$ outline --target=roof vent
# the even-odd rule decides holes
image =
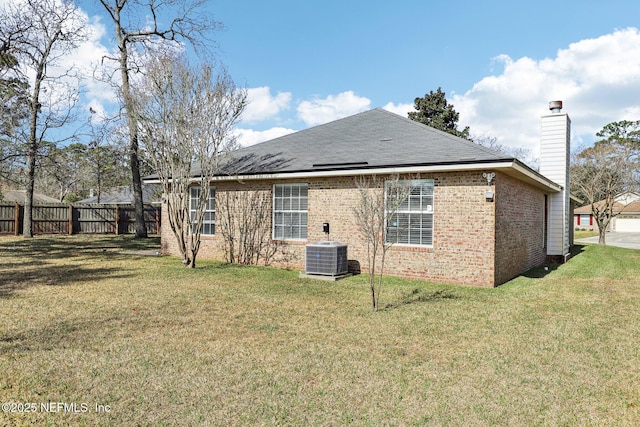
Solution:
[[[552,113],[560,113],[563,106],[563,102],[561,101],[552,101],[550,102],[549,103],[549,109],[550,109]]]
[[[364,161],[360,162],[352,162],[330,163],[316,163],[312,164],[313,169],[314,168],[327,167],[345,167],[364,166],[368,165],[368,162]]]

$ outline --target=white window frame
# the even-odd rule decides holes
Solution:
[[[306,241],[308,237],[308,193],[309,187],[308,183],[289,183],[285,184],[273,184],[272,213],[272,236],[273,240],[289,241]],[[303,197],[302,192],[303,187],[307,196]],[[293,232],[296,228],[299,232]],[[285,231],[288,226],[289,232]]]
[[[399,246],[423,247],[432,248],[434,235],[435,195],[435,181],[432,179],[419,179],[417,180],[401,180],[397,181],[397,186],[402,187],[406,185],[410,186],[410,194],[401,205],[397,209],[395,213],[396,220],[387,216],[389,215],[388,208],[385,214],[385,242]],[[413,228],[414,232],[418,231],[420,235],[418,243],[411,241],[412,235],[412,229],[410,225],[412,221],[415,217],[419,217],[420,224],[423,225],[425,218],[430,217],[431,228],[427,228],[423,226],[419,228]],[[408,215],[406,234],[407,242],[398,242],[399,232],[398,215]],[[385,182],[385,204],[388,202],[389,190],[391,181]],[[431,189],[430,193],[423,194],[423,190],[425,186]],[[414,188],[420,188],[420,194],[412,194]],[[389,236],[395,234],[396,239],[393,242],[388,240]],[[430,231],[430,238],[422,233],[425,231]],[[393,233],[389,232],[391,228],[395,228]],[[426,238],[427,242],[423,242]]]
[[[215,201],[215,187],[209,186],[209,193],[207,202],[207,206],[205,210],[201,232],[201,235],[206,236],[215,236],[215,214],[216,210]],[[191,186],[189,189],[189,213],[193,226],[196,226],[197,205],[199,201],[201,186]]]

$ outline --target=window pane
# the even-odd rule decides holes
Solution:
[[[397,227],[389,227],[387,231],[386,241],[390,243],[398,243],[397,240]]]
[[[208,190],[205,211],[202,219],[203,223],[202,225],[201,234],[206,235],[213,235],[215,231],[215,187],[209,187]],[[192,222],[194,230],[197,228],[197,223],[199,199],[201,194],[201,187],[190,187],[189,192],[190,198],[189,202],[190,210],[189,214]]]
[[[292,230],[291,226],[287,225],[283,227],[283,238],[286,239],[290,239],[293,237],[292,234]]]
[[[409,215],[409,227],[411,230],[423,228],[421,226],[421,215],[417,215],[415,214],[413,215]]]
[[[399,186],[410,185],[408,197],[399,204],[396,215],[387,218],[387,223],[386,238],[388,242],[393,243],[417,245],[432,245],[433,239],[433,196],[434,180],[414,180],[412,181],[402,181],[398,183]],[[387,200],[393,202],[392,198],[398,194],[393,188],[395,184],[388,184],[387,195]],[[394,206],[390,202],[388,206]]]
[[[410,197],[409,206],[409,210],[414,211],[420,211],[421,209],[421,197],[417,196],[412,196]]]
[[[422,185],[422,194],[426,195],[433,196],[434,188],[434,186],[433,181],[424,181]]]
[[[409,209],[409,199],[407,196],[400,204],[398,208],[398,211],[405,211]],[[395,203],[392,199],[391,204],[391,206],[395,205]],[[397,195],[393,196],[393,197],[397,198]]]
[[[308,188],[308,184],[277,184],[274,186],[273,221],[273,232],[274,238],[283,239],[299,239],[306,238],[307,228]]]
[[[281,225],[283,224],[284,218],[283,220],[284,214],[280,212],[276,212],[274,216],[274,224]]]

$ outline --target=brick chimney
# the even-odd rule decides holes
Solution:
[[[550,114],[541,117],[540,173],[562,187],[561,192],[549,194],[547,205],[547,257],[553,261],[565,262],[570,252],[571,223],[569,167],[570,163],[570,130],[571,122],[569,117],[566,113],[562,113],[562,101],[553,101],[549,103]]]

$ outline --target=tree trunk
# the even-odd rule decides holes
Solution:
[[[33,209],[33,197],[35,182],[36,162],[36,158],[38,151],[37,123],[40,106],[39,95],[44,72],[44,64],[41,62],[38,67],[36,74],[35,82],[30,102],[30,115],[28,149],[27,162],[28,160],[27,173],[26,196],[24,211],[23,224],[23,237],[29,238],[33,237],[32,217]]]
[[[23,237],[29,238],[33,237],[32,215],[33,211],[33,198],[35,179],[36,151],[35,147],[29,148],[27,179],[23,221]]]
[[[130,158],[133,186],[135,216],[135,238],[147,238],[147,231],[144,216],[144,203],[142,193],[142,186],[139,165],[137,135],[134,135],[135,141],[134,143],[133,141],[130,149]]]
[[[130,165],[132,177],[132,187],[134,199],[135,225],[135,238],[147,238],[147,231],[144,219],[144,209],[140,171],[138,137],[138,122],[135,111],[134,104],[132,97],[129,76],[127,44],[126,39],[122,36],[123,32],[120,23],[119,10],[116,21],[116,33],[118,37],[118,42],[120,50],[120,66],[122,82],[122,95],[126,112],[128,130],[129,132],[129,149]]]
[[[599,242],[597,242],[601,245],[606,245],[606,238],[605,240],[606,232],[606,227],[602,227],[604,228],[599,228]]]

